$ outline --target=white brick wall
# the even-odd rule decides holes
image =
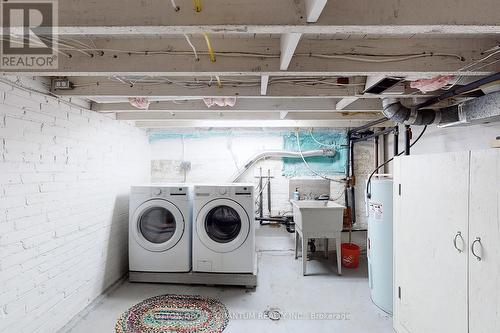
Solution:
[[[0,82],[0,332],[55,332],[59,329],[127,271],[128,194],[130,184],[149,180],[150,150],[146,134],[137,128],[90,111],[71,106],[36,93],[31,93]]]

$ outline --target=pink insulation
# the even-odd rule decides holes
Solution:
[[[236,103],[236,97],[229,97],[225,98],[203,98],[203,100],[207,107],[209,108],[213,106],[226,107],[226,106],[230,107],[234,107]]]
[[[129,99],[129,103],[133,106],[139,109],[147,110],[148,109],[150,105],[150,101],[146,98],[138,97],[130,97]]]
[[[410,87],[420,90],[422,92],[429,92],[434,91],[440,89],[453,82],[456,77],[448,75],[446,76],[437,76],[433,78],[427,79],[421,79],[410,82]]]

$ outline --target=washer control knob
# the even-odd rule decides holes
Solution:
[[[154,195],[161,195],[162,194],[162,190],[160,189],[154,189],[153,192]]]
[[[226,195],[227,193],[227,189],[225,187],[221,187],[220,189],[219,187],[219,194],[222,195]]]

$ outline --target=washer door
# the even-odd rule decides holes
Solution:
[[[248,236],[250,228],[250,223],[248,215],[240,204],[230,199],[216,199],[205,204],[199,212],[196,221],[196,232],[200,240],[205,246],[213,251],[221,253],[230,252],[236,250],[244,243]]]
[[[168,250],[177,244],[182,237],[185,227],[185,222],[181,212],[174,204],[166,200],[156,199],[144,202],[134,213],[133,218],[135,228],[132,231],[136,240],[142,247],[150,251],[159,252]]]

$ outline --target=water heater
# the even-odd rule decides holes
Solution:
[[[385,176],[375,177],[372,178],[369,188],[370,197],[368,200],[368,208],[369,212],[368,223],[367,253],[368,257],[369,282],[372,301],[380,308],[386,312],[392,314],[393,310],[393,180]]]

